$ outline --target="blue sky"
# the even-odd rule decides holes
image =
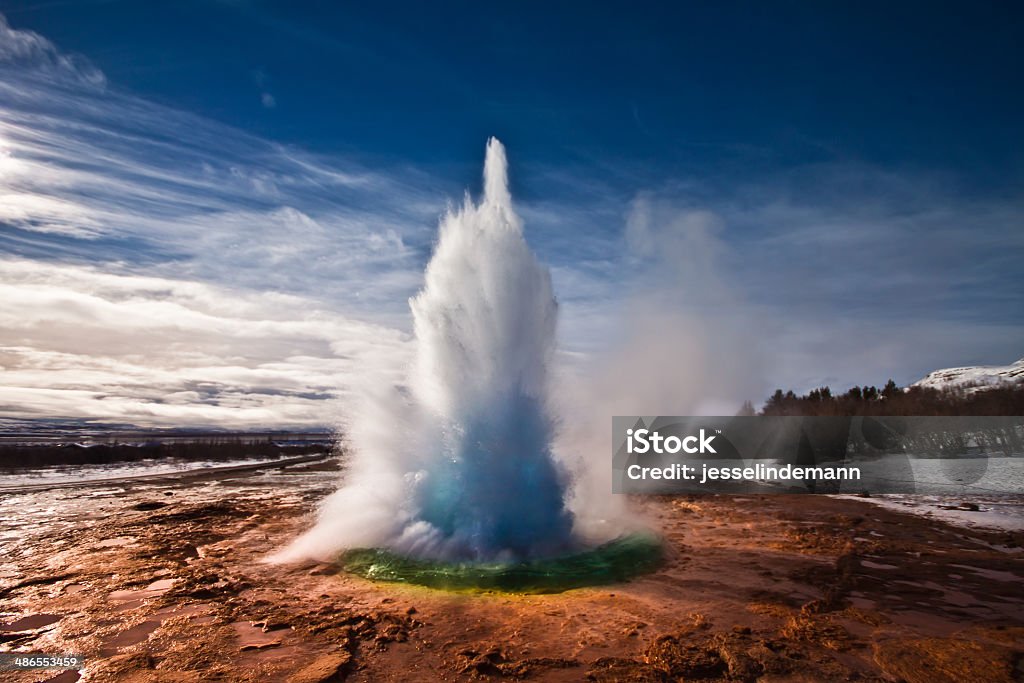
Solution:
[[[283,142],[375,160],[463,167],[465,180],[474,176],[480,138],[496,134],[534,163],[593,165],[595,158],[648,169],[659,178],[667,171],[733,172],[739,164],[756,173],[781,165],[849,159],[873,163],[951,166],[982,181],[1020,171],[1022,96],[1019,89],[1021,11],[1002,3],[839,3],[825,12],[811,3],[589,3],[585,12],[573,3],[383,3],[45,1],[4,2],[5,13],[13,24],[41,33],[67,51],[84,55],[118,87]]]
[[[363,375],[399,376],[411,347],[407,301],[419,286],[441,213],[466,190],[477,194],[484,141],[495,134],[509,149],[513,193],[532,245],[552,270],[561,308],[560,336],[566,364],[585,376],[588,362],[647,335],[683,336],[699,322],[709,339],[687,357],[694,367],[738,367],[736,378],[706,380],[713,407],[765,396],[772,388],[914,381],[936,367],[978,363],[1004,364],[1024,356],[1024,165],[1023,12],[1005,3],[834,3],[588,3],[440,3],[128,2],[0,1],[0,278],[6,293],[0,304],[0,403],[8,416],[70,416],[154,423],[293,424],[328,421],[336,408],[326,397],[354,395]],[[639,321],[640,302],[659,311]]]

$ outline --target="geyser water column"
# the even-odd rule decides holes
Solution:
[[[548,372],[554,351],[557,310],[549,274],[526,245],[521,221],[513,209],[508,184],[505,150],[493,137],[487,144],[483,200],[476,204],[467,196],[462,206],[442,218],[438,243],[426,270],[424,288],[411,302],[417,346],[409,383],[380,400],[367,401],[347,425],[351,456],[342,488],[324,502],[317,525],[277,557],[284,560],[312,556],[329,561],[343,553],[348,568],[374,578],[411,581],[436,586],[544,589],[545,576],[564,587],[620,578],[650,565],[658,544],[649,537],[630,537],[587,551],[573,536],[573,516],[566,507],[567,482],[552,453],[554,423],[548,399]]]
[[[521,221],[513,210],[507,180],[507,163],[503,145],[493,138],[488,142],[484,174],[485,196],[477,206],[467,197],[463,207],[443,219],[436,251],[427,268],[423,291],[411,301],[417,343],[417,363],[412,381],[414,396],[438,432],[414,491],[419,509],[416,517],[444,537],[449,555],[481,560],[549,555],[570,548],[572,520],[564,504],[564,487],[551,454],[552,426],[547,399],[547,371],[554,348],[557,309],[548,270],[539,264],[525,242]]]

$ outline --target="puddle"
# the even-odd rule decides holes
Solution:
[[[870,599],[859,597],[850,597],[849,599],[851,603],[855,608],[863,610],[874,610],[876,607],[876,602]]]
[[[111,648],[115,650],[132,646],[144,641],[161,625],[162,621],[155,621],[147,620],[120,633],[107,641],[103,649],[109,651]]]
[[[116,602],[140,602],[152,597],[156,597],[163,594],[172,587],[176,579],[172,578],[156,580],[143,589],[114,591],[110,593],[109,598]]]
[[[238,641],[239,650],[243,651],[256,650],[261,650],[280,646],[280,633],[272,632],[264,632],[261,628],[254,626],[248,622],[233,622],[231,625],[235,630]]]
[[[1010,582],[1019,581],[1021,577],[1011,572],[987,569],[966,565],[954,564],[952,566],[967,570],[981,577],[1003,582]]]
[[[21,632],[35,630],[55,623],[61,620],[63,615],[47,614],[36,614],[25,616],[8,623],[0,623],[0,632]]]
[[[80,679],[81,675],[79,671],[69,670],[56,675],[56,676],[50,678],[42,679],[40,683],[74,683]]]
[[[874,562],[867,560],[861,559],[860,564],[864,567],[874,569],[883,569],[887,570],[900,568],[896,565]]]
[[[135,537],[121,536],[100,541],[95,544],[94,548],[104,548],[121,547],[136,543]]]
[[[116,613],[129,611],[140,607],[144,604],[145,600],[140,598],[138,599],[133,599],[122,602],[112,610]]]
[[[146,589],[147,591],[164,593],[172,587],[176,580],[173,578],[164,579],[158,580],[150,584]]]
[[[293,662],[302,657],[308,656],[308,652],[295,645],[291,645],[280,647],[274,647],[266,649],[256,650],[249,650],[242,652],[239,661],[240,666],[247,667],[253,667],[261,665],[266,665],[277,662]]]

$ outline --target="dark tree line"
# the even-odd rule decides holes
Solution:
[[[913,386],[902,390],[891,378],[881,390],[874,386],[853,387],[843,394],[833,394],[829,387],[822,387],[801,395],[779,389],[771,395],[760,411],[760,415],[823,416],[862,416],[866,415],[889,416],[1024,416],[1024,383],[980,388],[968,386],[939,389]],[[753,414],[753,407],[747,401],[739,414]]]
[[[878,450],[915,452],[920,457],[997,454],[1009,455],[1024,452],[1024,434],[1019,425],[1015,427],[1003,421],[971,421],[971,418],[1024,416],[1024,384],[1010,384],[995,386],[963,386],[939,389],[913,386],[902,390],[891,378],[882,389],[872,386],[853,387],[843,394],[834,394],[827,385],[799,396],[792,391],[776,390],[762,408],[759,414],[771,416],[890,417],[962,417],[962,420],[951,420],[917,426],[908,432],[898,423],[864,420],[858,435],[850,435],[849,446],[854,452],[863,451],[868,442]],[[753,406],[747,402],[739,414],[754,415]]]

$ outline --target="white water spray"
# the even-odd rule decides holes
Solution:
[[[443,217],[436,251],[426,270],[424,288],[411,302],[418,353],[407,389],[395,389],[368,402],[350,421],[347,435],[352,457],[344,487],[325,501],[317,525],[283,553],[281,559],[313,556],[328,560],[343,549],[380,546],[410,556],[444,559],[505,560],[554,555],[573,548],[573,516],[566,508],[566,481],[551,452],[553,425],[548,398],[548,371],[554,349],[557,308],[548,270],[537,261],[524,240],[521,219],[513,212],[507,179],[507,163],[503,146],[493,137],[487,145],[483,200],[477,205],[467,197],[462,208]]]

